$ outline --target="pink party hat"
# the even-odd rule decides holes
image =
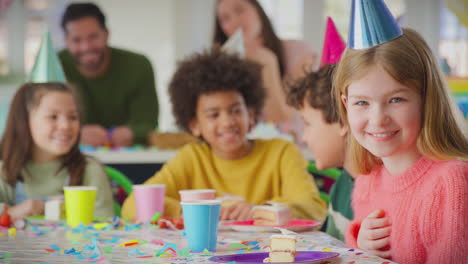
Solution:
[[[333,21],[331,17],[327,17],[327,23],[325,37],[322,52],[320,67],[322,67],[327,64],[333,64],[337,63],[340,59],[342,54],[346,47],[345,43],[339,34]]]

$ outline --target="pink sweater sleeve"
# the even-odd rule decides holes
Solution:
[[[353,220],[349,225],[346,232],[345,237],[345,241],[348,247],[357,249],[358,248],[357,243],[358,234],[360,229],[361,221],[355,220]]]
[[[429,206],[433,209],[431,214],[426,215],[422,224],[427,227],[422,238],[428,249],[427,263],[462,263],[468,260],[468,198],[468,166],[459,166],[453,170],[449,170],[443,178],[440,188],[437,188],[440,192]]]

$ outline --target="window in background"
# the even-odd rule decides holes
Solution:
[[[442,3],[441,12],[441,27],[440,32],[439,53],[441,60],[441,64],[442,68],[447,75],[461,77],[468,77],[468,29],[460,23],[459,19]]]
[[[46,9],[53,4],[54,4],[55,1],[53,0],[23,0],[24,2],[24,6],[29,9],[34,10],[41,11]]]
[[[28,73],[32,69],[36,55],[39,50],[42,34],[47,24],[47,19],[50,14],[50,9],[55,6],[58,0],[17,0],[14,4],[4,9],[4,13],[0,12],[0,76],[12,77],[12,75]],[[24,61],[17,61],[21,59],[13,55],[7,46],[22,47],[22,51],[24,55]],[[16,65],[25,65],[18,68],[24,69],[24,72],[13,72],[19,69],[12,69],[8,63]],[[10,18],[15,16],[14,23],[7,21],[6,16],[7,11]],[[18,33],[19,32],[24,32],[24,34]]]
[[[54,0],[24,0],[24,7],[26,10],[26,23],[24,43],[24,58],[25,72],[28,73],[30,72],[34,64],[35,59],[41,43],[41,39],[44,31],[47,25],[46,21],[48,9],[54,6],[56,1]]]
[[[278,36],[282,39],[303,39],[303,0],[259,0],[260,3],[265,11],[269,17]]]
[[[38,16],[29,16],[27,22],[25,31],[24,50],[24,61],[25,69],[26,73],[29,73],[34,65],[35,59],[41,44],[41,39],[46,26],[46,23],[43,16],[36,15]]]
[[[8,74],[9,73],[8,60],[8,40],[9,42],[8,33],[8,29],[6,25],[6,13],[8,9],[12,3],[13,0],[0,0],[0,76],[4,76]]]
[[[347,40],[350,19],[351,1],[349,0],[325,0],[325,9],[324,18],[329,15],[333,19],[340,33],[345,40]],[[404,17],[404,13],[406,9],[405,0],[388,0],[384,2],[388,7],[395,18],[400,22]]]
[[[0,76],[4,76],[8,74],[9,70],[7,62],[8,58],[8,29],[7,29],[4,16],[3,16],[1,17],[0,18]]]
[[[448,83],[453,93],[455,101],[463,112],[466,119],[468,120],[468,14],[466,11],[468,8],[468,2],[455,0],[448,0],[441,2],[441,12],[440,16],[441,23],[439,49],[442,70],[449,76]]]

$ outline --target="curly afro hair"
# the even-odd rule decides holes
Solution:
[[[256,63],[242,59],[235,55],[228,54],[220,51],[218,47],[214,49],[195,54],[180,62],[176,71],[169,85],[169,93],[176,122],[179,127],[184,130],[190,132],[189,125],[190,121],[196,117],[196,110],[199,97],[204,94],[226,91],[238,91],[243,97],[248,108],[253,109],[255,114],[255,122],[257,121],[263,105],[265,97],[265,91],[261,77],[261,66]]]
[[[322,113],[325,121],[330,124],[338,122],[341,123],[338,112],[332,93],[332,75],[336,65],[326,65],[316,72],[310,72],[303,78],[289,85],[287,89],[287,103],[291,106],[297,109],[304,108],[304,101],[311,107],[315,109],[319,109]]]

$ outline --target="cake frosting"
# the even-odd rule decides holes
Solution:
[[[270,248],[269,257],[263,260],[264,263],[293,262],[295,261],[296,249],[296,236],[290,235],[272,235],[270,238]]]
[[[277,226],[286,225],[291,221],[291,216],[289,207],[285,206],[256,206],[252,209],[253,213],[254,225],[262,225]]]

